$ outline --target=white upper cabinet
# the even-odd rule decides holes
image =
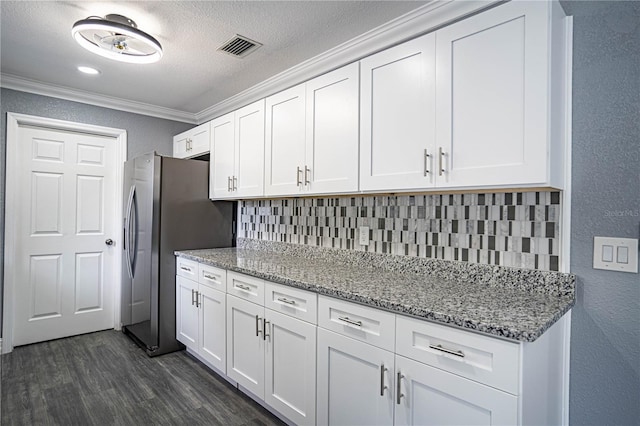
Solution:
[[[354,192],[358,190],[358,63],[344,67],[267,98],[266,104],[265,183],[265,196],[305,195],[327,193]]]
[[[235,162],[234,119],[235,113],[233,112],[216,119],[211,122],[211,142],[210,165],[210,198],[215,199],[228,198],[232,198],[232,181],[235,171]]]
[[[361,60],[361,99],[360,190],[365,191],[402,191],[439,188],[551,187],[562,188],[565,141],[566,43],[564,14],[557,2],[510,2]]]
[[[552,34],[552,2],[510,2],[442,29],[436,33],[437,92],[436,97],[437,144],[441,154],[442,171],[438,170],[437,185],[443,187],[497,186],[539,185],[553,187],[550,176],[550,143],[562,146],[562,140],[550,140],[550,106],[561,93],[552,93],[550,83],[551,37],[555,35],[554,43],[561,48],[564,43],[562,34]]]
[[[210,199],[238,198],[249,198],[263,195],[264,163],[264,138],[265,120],[264,109],[265,101],[261,100],[230,113],[211,121]]]
[[[354,192],[358,190],[358,82],[359,64],[355,63],[321,76],[306,83],[306,140],[304,180],[305,190],[310,194],[345,192]]]
[[[301,84],[272,96],[266,99],[266,125],[265,148],[265,195],[298,195],[303,189],[305,150],[305,85]]]
[[[173,157],[178,158],[191,158],[208,153],[210,149],[210,123],[208,122],[173,137]]]
[[[235,190],[236,197],[247,197],[262,196],[264,192],[264,152],[265,130],[265,103],[264,99],[239,109],[235,113],[235,175],[236,179]]]
[[[360,165],[360,190],[367,191],[428,188],[434,185],[432,165],[435,143],[435,53],[436,35],[432,33],[402,44],[361,60]],[[425,152],[432,157],[425,157]]]

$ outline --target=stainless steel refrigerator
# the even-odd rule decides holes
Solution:
[[[235,202],[213,202],[208,199],[209,162],[161,157],[153,152],[125,162],[124,179],[123,259],[121,313],[123,330],[152,357],[184,348],[176,339],[175,285],[175,250],[206,248],[231,247],[235,242]]]

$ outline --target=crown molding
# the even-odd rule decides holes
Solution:
[[[188,112],[94,93],[62,86],[50,84],[9,74],[0,74],[0,87],[73,101],[133,113],[194,124],[203,123],[256,101],[390,47],[434,30],[505,1],[503,0],[432,0],[427,4],[299,64],[195,114]]]
[[[427,4],[384,24],[278,74],[264,81],[195,114],[198,123],[203,123],[305,81],[400,43],[435,30],[456,21],[503,2],[494,0],[455,1],[451,0],[440,1],[432,0]]]
[[[29,79],[14,75],[2,73],[0,76],[0,87],[77,102],[123,111],[165,119],[189,123],[196,124],[196,118],[195,114],[187,112],[129,100],[94,93],[77,89],[51,84]]]

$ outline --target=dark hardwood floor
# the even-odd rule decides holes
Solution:
[[[13,352],[2,356],[1,411],[1,425],[111,425],[279,425],[283,423],[183,351],[150,358],[127,337],[118,331],[110,330],[14,348]]]

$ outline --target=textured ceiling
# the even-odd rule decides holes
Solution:
[[[272,76],[365,32],[421,6],[426,2],[388,1],[159,1],[120,2],[66,1],[4,1],[0,2],[1,72],[46,83],[193,113],[199,112]],[[71,28],[74,22],[92,15],[103,16],[110,13],[125,15],[134,20],[140,29],[154,36],[164,47],[164,56],[159,63],[142,65],[115,62],[90,53],[75,43],[71,36]],[[216,51],[218,47],[237,33],[260,42],[265,45],[242,60]],[[103,72],[98,76],[87,76],[75,70],[78,65],[94,66]]]

